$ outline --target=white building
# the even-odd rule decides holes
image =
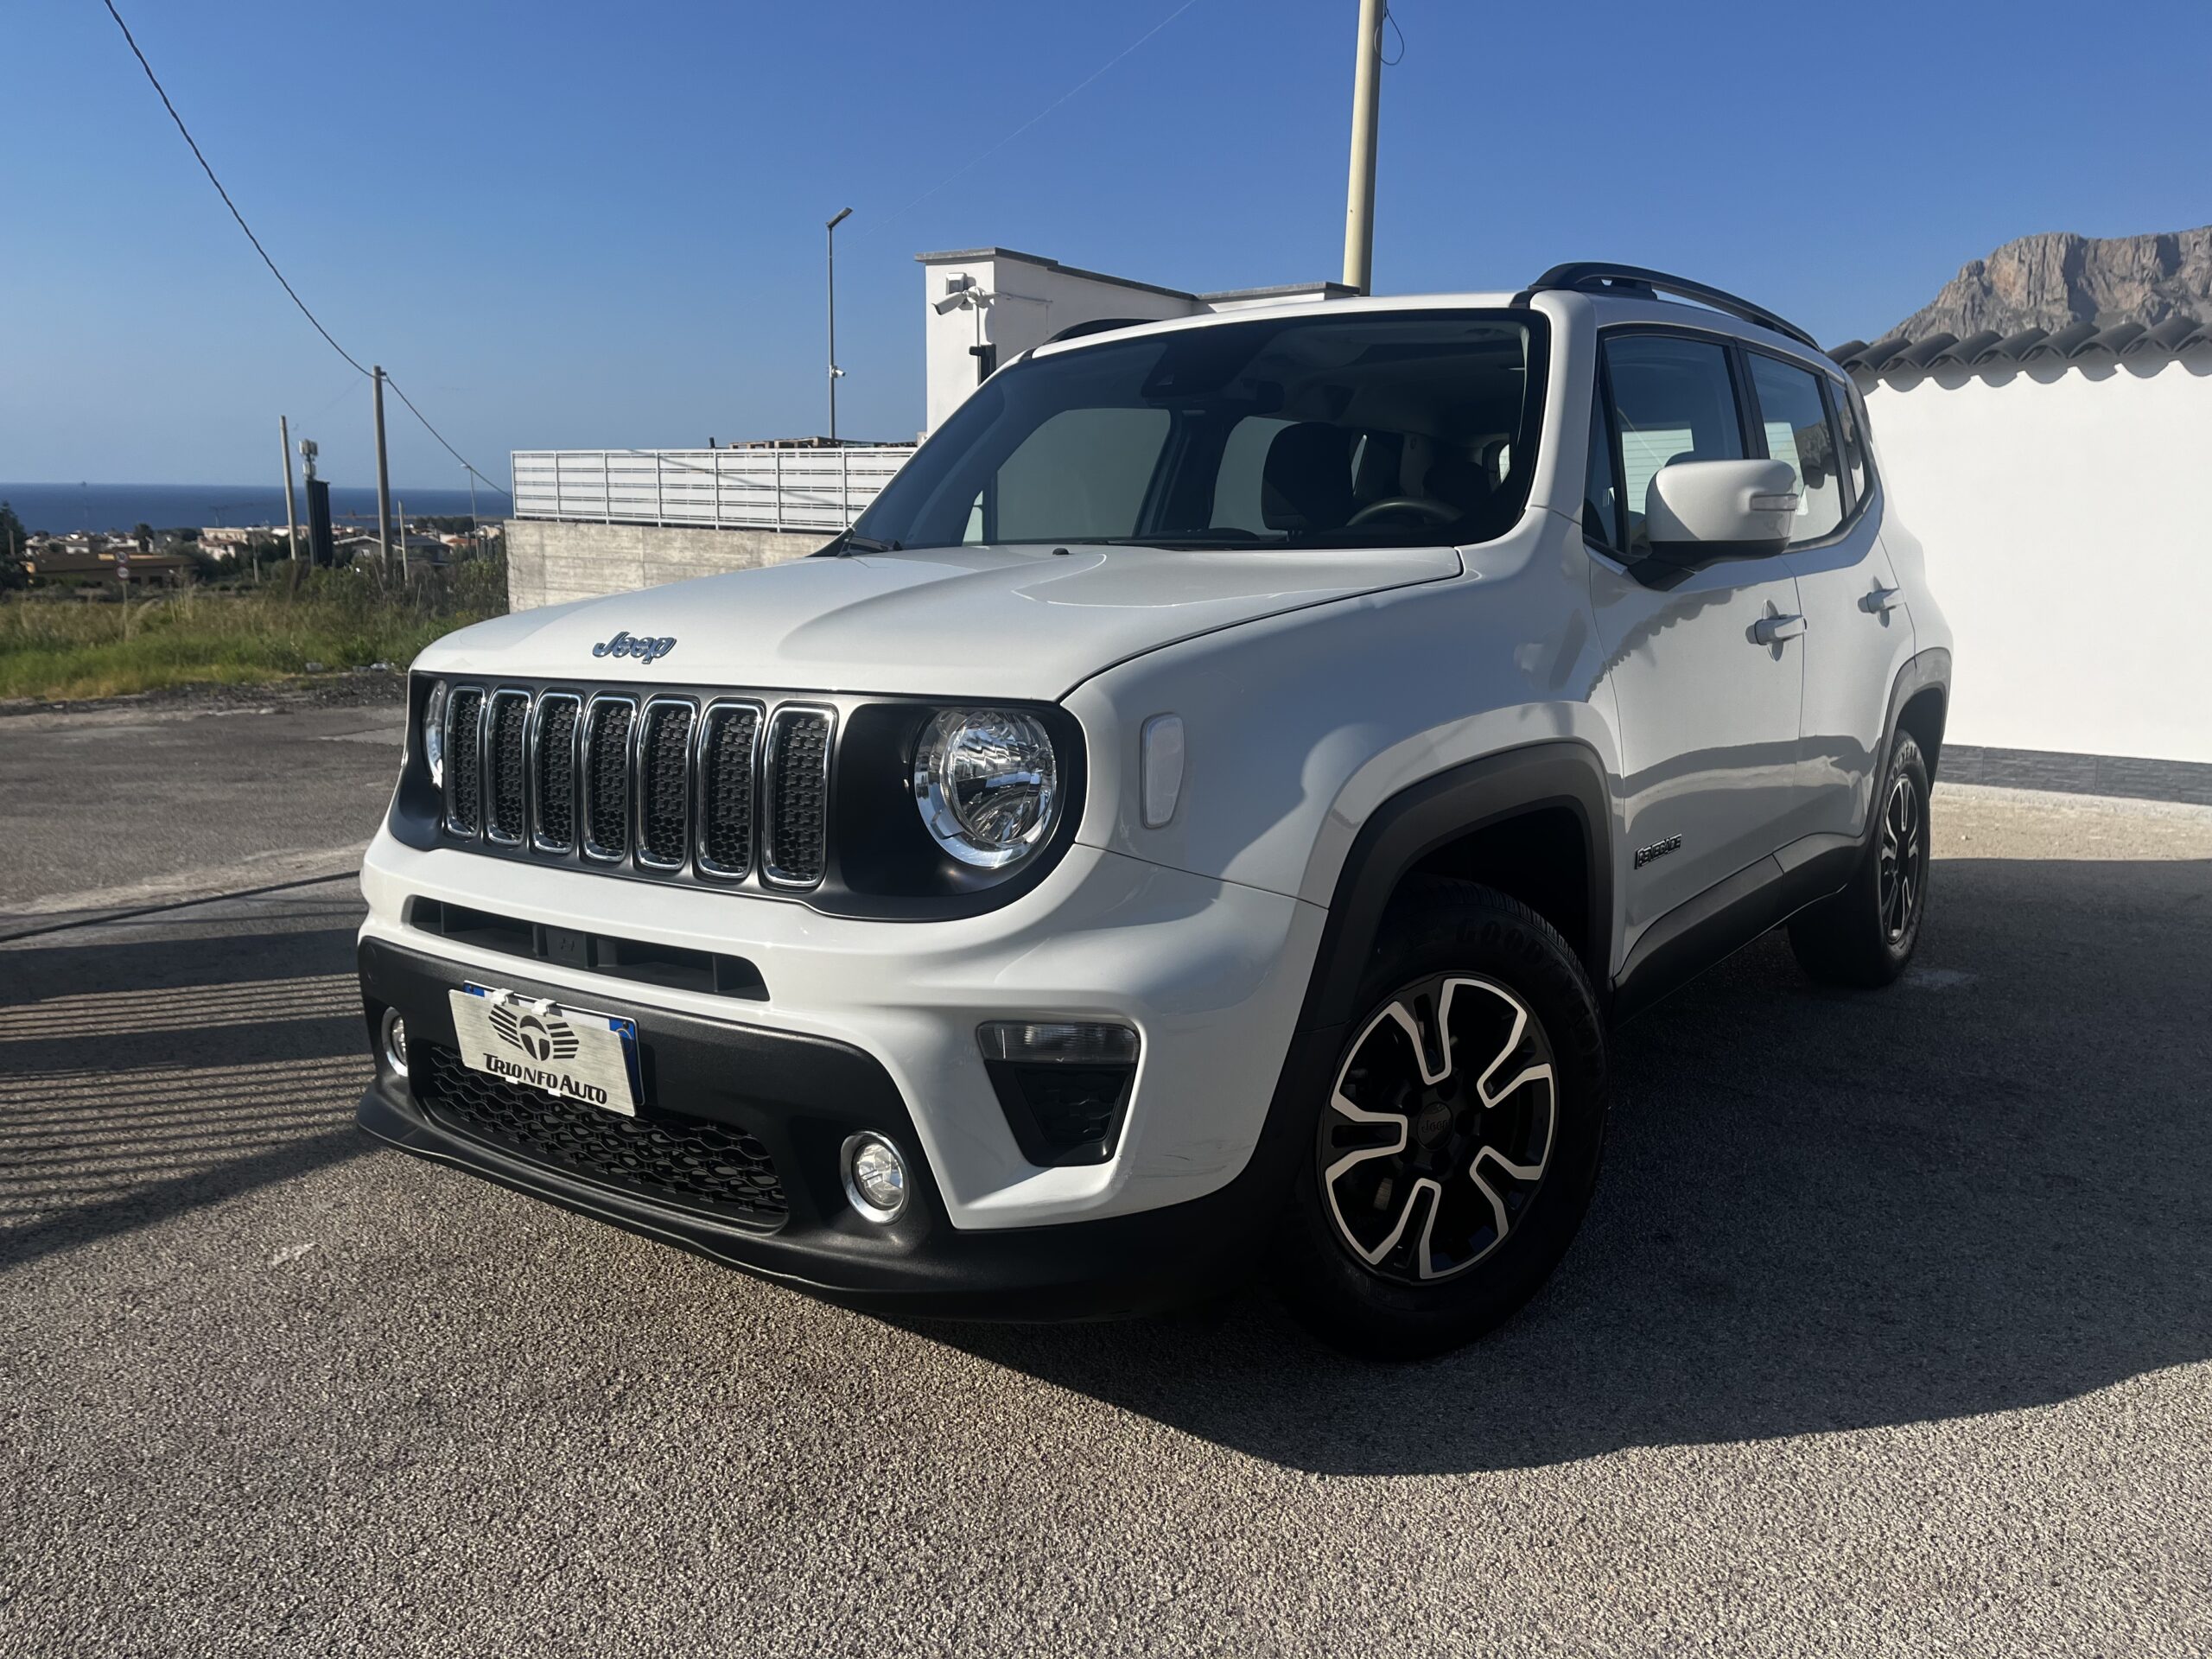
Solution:
[[[1320,301],[1352,292],[1339,283],[1322,282],[1196,294],[1064,265],[1051,258],[996,246],[918,254],[925,276],[925,432],[934,430],[998,365],[1077,325],[1111,321],[1157,321],[1300,299]]]

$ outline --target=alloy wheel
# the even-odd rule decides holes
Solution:
[[[1432,1284],[1465,1272],[1502,1243],[1534,1201],[1548,1164],[1559,1108],[1553,1052],[1541,1024],[1519,996],[1497,982],[1465,975],[1440,975],[1406,986],[1376,1013],[1351,1045],[1321,1118],[1318,1152],[1319,1181],[1340,1240],[1363,1268],[1384,1278],[1413,1285]]]
[[[1894,947],[1905,938],[1916,918],[1923,896],[1928,854],[1920,795],[1910,776],[1901,768],[1893,780],[1883,814],[1878,865],[1878,908],[1886,941]]]

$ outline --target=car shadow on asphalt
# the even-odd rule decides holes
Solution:
[[[1823,991],[1803,978],[1780,935],[1764,940],[1616,1035],[1614,1119],[1596,1207],[1559,1276],[1516,1320],[1486,1341],[1435,1361],[1398,1366],[1359,1363],[1319,1346],[1257,1291],[1190,1314],[1116,1325],[1028,1327],[912,1324],[915,1332],[1283,1466],[1330,1474],[1426,1474],[1551,1465],[1638,1446],[1712,1443],[1915,1423],[2053,1403],[2212,1351],[2212,863],[1944,860],[1920,954],[1906,981],[1878,994]]]
[[[353,927],[327,925],[359,913],[348,899],[262,913],[252,932],[184,922],[182,938],[101,927],[67,931],[0,950],[0,1269],[72,1249],[360,1155],[371,1147],[352,1124],[352,1109],[371,1071],[353,967]]]

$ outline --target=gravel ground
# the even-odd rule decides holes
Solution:
[[[367,1069],[347,972],[359,902],[343,879],[69,927],[0,945],[0,1654],[16,1655],[1363,1652],[2202,1654],[2212,1649],[2212,813],[1944,790],[1933,908],[1915,973],[1879,995],[1815,990],[1770,938],[1619,1035],[1615,1128],[1596,1211],[1558,1281],[1505,1332],[1459,1356],[1407,1368],[1362,1366],[1315,1347],[1257,1294],[1168,1320],[1069,1329],[901,1325],[837,1310],[363,1141],[348,1118]],[[284,715],[249,717],[256,741],[317,742]],[[339,843],[265,837],[262,850],[328,856]],[[299,765],[374,748],[366,741],[302,749]]]

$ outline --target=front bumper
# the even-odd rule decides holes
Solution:
[[[451,976],[499,987],[542,983],[555,999],[595,1009],[626,1007],[843,1046],[874,1062],[903,1105],[950,1226],[962,1231],[1035,1228],[1160,1209],[1208,1196],[1237,1177],[1261,1136],[1318,950],[1325,912],[1287,896],[1179,872],[1077,843],[1032,892],[998,911],[957,919],[896,924],[823,915],[794,900],[698,891],[442,849],[417,851],[385,834],[373,842],[362,875],[369,911],[361,941],[435,957]],[[1041,1167],[1027,1160],[998,1103],[976,1037],[979,1023],[1007,1019],[1102,1020],[1134,1025],[1141,1039],[1139,1066],[1116,1150],[1104,1163]],[[763,994],[753,1000],[658,986],[505,954],[421,931],[408,922],[411,899],[430,899],[551,927],[608,934],[656,946],[734,955],[758,967]]]
[[[432,1112],[379,1053],[378,1077],[359,1102],[359,1126],[390,1144],[711,1258],[842,1302],[931,1316],[1058,1319],[1123,1316],[1201,1297],[1246,1274],[1266,1250],[1290,1178],[1291,1114],[1276,1113],[1237,1177],[1202,1198],[1120,1216],[1040,1227],[964,1230],[951,1224],[940,1185],[921,1160],[905,1213],[887,1227],[861,1220],[844,1200],[836,1153],[848,1134],[874,1128],[910,1149],[918,1144],[915,1122],[886,1068],[861,1050],[824,1039],[695,1018],[617,998],[593,998],[594,1009],[635,1020],[648,1096],[688,1116],[733,1126],[756,1138],[773,1160],[788,1209],[772,1222],[740,1220],[618,1185],[499,1145]],[[365,1013],[373,1039],[389,1008],[405,1018],[418,1073],[426,1047],[455,1046],[447,992],[473,974],[429,953],[365,938],[359,950]],[[500,982],[531,996],[569,997],[564,989],[510,972]]]

